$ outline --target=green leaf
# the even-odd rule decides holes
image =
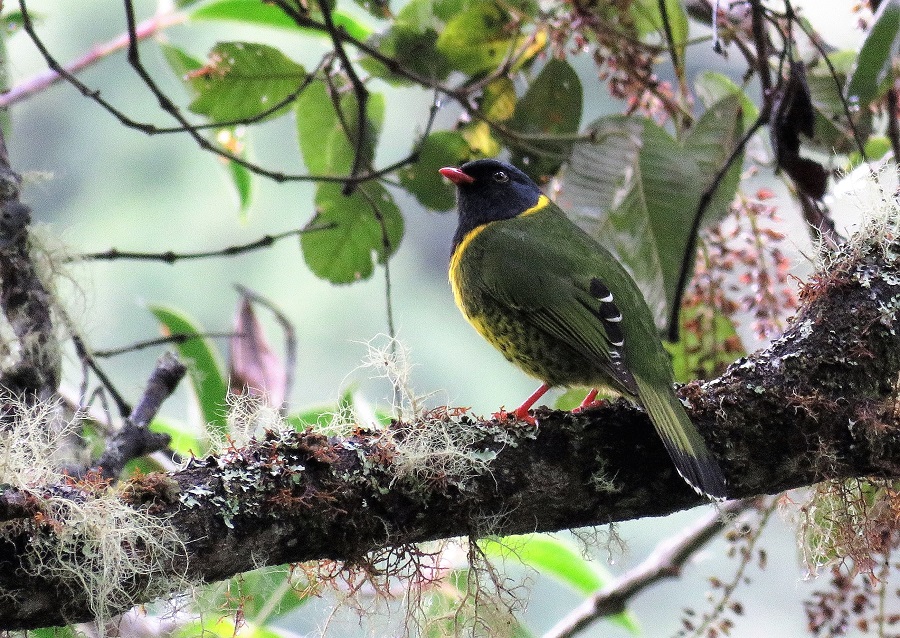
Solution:
[[[249,207],[252,196],[253,176],[250,170],[244,166],[233,161],[229,161],[228,164],[230,174],[237,193],[240,210],[245,213]]]
[[[710,71],[703,71],[695,78],[695,92],[708,109],[729,95],[739,95],[742,112],[743,127],[746,131],[758,118],[759,110],[743,89],[722,73]]]
[[[226,587],[220,588],[215,597],[206,608],[217,609],[225,609],[236,601],[241,601],[241,608],[244,618],[258,626],[263,626],[271,618],[282,616],[296,609],[307,602],[310,597],[302,595],[291,587],[290,575],[286,567],[265,567],[238,575],[227,581]]]
[[[2,28],[4,31],[4,36],[7,37],[15,33],[22,27],[24,20],[22,13],[19,11],[11,11],[0,18],[2,22]],[[31,21],[35,23],[40,21],[40,16],[30,12]],[[3,60],[7,59],[4,55]]]
[[[235,21],[262,26],[295,30],[326,39],[330,37],[326,32],[320,29],[298,26],[296,22],[275,5],[255,0],[218,0],[200,7],[189,14],[192,20],[220,20]],[[351,36],[359,40],[365,40],[372,34],[372,30],[344,12],[333,11],[332,16],[335,26],[341,27]]]
[[[576,133],[580,124],[582,109],[582,87],[576,72],[567,62],[553,58],[547,63],[516,105],[513,117],[507,127],[519,133],[553,135]],[[512,161],[540,184],[555,173],[571,152],[572,144],[568,142],[527,141],[511,137],[505,140],[512,152]]]
[[[639,33],[643,36],[653,33],[658,33],[662,42],[666,42],[666,31],[658,0],[637,0],[630,4],[629,9]],[[673,42],[680,64],[684,66],[685,50],[689,35],[689,25],[686,11],[679,0],[664,0],[665,7]]]
[[[891,149],[891,140],[886,136],[881,135],[869,137],[864,146],[867,158],[871,161],[877,161],[884,157]],[[861,155],[857,150],[850,153],[848,160],[848,172],[862,163],[863,159]]]
[[[677,344],[665,343],[666,347],[671,356],[676,381],[683,383],[696,379],[707,379],[721,374],[727,366],[746,354],[732,320],[717,309],[702,306],[684,307],[681,314],[681,338]],[[687,327],[692,325],[697,326],[692,329]]]
[[[610,582],[614,577],[596,562],[586,560],[571,544],[547,534],[526,534],[504,537],[498,540],[482,539],[477,541],[480,548],[488,557],[515,561],[535,569],[542,574],[550,575],[567,584],[586,596],[594,593]],[[639,633],[639,628],[633,615],[627,612],[613,615],[610,619],[634,633]]]
[[[217,430],[221,434],[227,434],[226,409],[227,386],[218,350],[207,338],[198,336],[177,345],[180,357],[188,368],[188,374],[191,381],[207,427]],[[192,320],[179,311],[162,306],[154,305],[149,308],[162,325],[166,334],[188,334],[199,335],[203,333]]]
[[[202,441],[196,436],[188,432],[185,424],[157,416],[151,421],[150,428],[152,431],[167,434],[171,437],[170,448],[184,457],[197,456],[201,455],[206,451],[206,447]]]
[[[79,635],[71,626],[66,626],[64,627],[56,627],[42,628],[29,631],[26,635],[30,638],[75,638]]]
[[[813,138],[805,141],[806,144],[828,154],[854,152],[857,148],[854,133],[847,120],[844,105],[843,90],[846,85],[847,77],[857,57],[855,51],[839,51],[829,54],[828,58],[835,70],[834,76],[824,61],[809,67],[806,78],[815,114],[814,128],[815,132]],[[872,113],[870,109],[859,109],[853,115],[855,127],[864,140],[872,130]]]
[[[516,92],[512,80],[507,77],[501,77],[493,80],[485,87],[482,97],[480,107],[481,113],[488,119],[495,122],[502,122],[511,118],[514,114],[516,106]]]
[[[414,195],[421,204],[434,210],[448,210],[455,205],[455,196],[453,190],[447,187],[438,172],[441,167],[458,165],[470,159],[472,155],[469,145],[461,133],[450,131],[439,131],[431,134],[424,139],[419,150],[419,157],[416,163],[402,168],[397,172],[401,185]]]
[[[473,2],[463,11],[453,16],[439,33],[436,44],[437,50],[444,54],[454,69],[472,75],[497,68],[520,41],[518,37],[511,37],[509,32],[510,18],[509,14],[493,1],[485,0],[480,2]]]
[[[243,621],[239,625],[234,617],[220,617],[213,620],[214,613],[209,618],[192,621],[180,627],[170,635],[174,638],[232,638],[238,636],[242,638],[284,638],[295,635],[274,627],[256,626],[251,622]]]
[[[356,95],[351,91],[341,96],[338,103],[343,117],[339,118],[332,99],[324,82],[311,83],[297,100],[295,110],[300,149],[308,170],[314,174],[349,174],[353,165],[356,146],[355,141],[358,130],[358,120],[359,110]],[[367,103],[368,125],[366,129],[366,141],[363,145],[364,165],[369,165],[374,158],[374,152],[384,115],[385,105],[383,94],[370,92]]]
[[[191,73],[200,69],[203,67],[203,63],[200,59],[195,58],[182,49],[173,45],[161,43],[160,47],[165,59],[174,73],[189,85],[187,76]]]
[[[891,65],[900,53],[900,0],[883,0],[874,22],[860,49],[855,68],[850,77],[846,92],[848,101],[857,108],[864,109],[873,101],[882,95],[893,82]]]
[[[306,79],[306,73],[303,67],[289,59],[277,49],[266,45],[246,42],[223,42],[214,46],[209,55],[209,61],[204,67],[190,74],[189,82],[197,96],[188,108],[217,122],[237,120],[254,117],[284,100],[296,91]],[[280,110],[269,117],[274,117],[286,111]]]
[[[665,329],[670,310],[677,301],[677,280],[689,238],[689,232],[702,195],[742,135],[739,95],[731,95],[710,108],[680,143],[648,118],[633,116],[607,116],[590,125],[596,133],[595,142],[575,144],[569,165],[562,178],[563,197],[560,201],[572,211],[573,218],[627,267],[643,292],[661,330]],[[718,188],[703,220],[710,222],[726,214],[737,187],[742,161],[740,156]]]
[[[317,189],[315,200],[316,213],[307,227],[315,227],[332,224],[332,228],[305,233],[301,237],[301,244],[305,260],[313,273],[334,283],[345,284],[368,278],[374,270],[373,256],[381,264],[395,251],[403,235],[403,219],[398,208],[386,189],[376,182],[361,183],[350,196],[342,195],[342,185],[333,183],[321,184]]]

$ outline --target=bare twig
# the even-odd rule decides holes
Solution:
[[[746,145],[758,129],[766,123],[768,114],[761,111],[757,118],[739,141],[725,162],[719,169],[701,196],[688,236],[688,240],[676,285],[676,294],[670,311],[668,323],[668,339],[674,342],[679,339],[680,323],[681,299],[692,271],[700,228],[705,213],[712,201],[716,191],[733,164],[742,153]]]
[[[63,79],[67,79],[65,75],[73,75],[96,63],[112,54],[124,49],[129,45],[128,34],[122,34],[107,42],[93,47],[90,51],[62,67],[62,71],[52,68],[36,74],[11,87],[7,92],[0,94],[0,108],[4,108],[37,94]],[[152,37],[167,28],[185,21],[187,16],[182,13],[164,12],[153,16],[137,25],[135,31],[136,36],[142,40]],[[27,32],[32,28],[30,16],[23,10],[23,21],[28,20]]]
[[[339,29],[335,26],[331,13],[331,8],[327,0],[319,0],[318,4],[322,13],[326,29],[332,41],[335,52],[351,84],[356,99],[357,109],[357,128],[355,132],[355,140],[351,139],[355,143],[353,163],[350,174],[351,178],[359,174],[367,160],[365,150],[368,133],[368,121],[367,108],[369,93],[357,73],[344,48],[342,40],[338,34]],[[357,184],[349,180],[343,187],[343,193],[346,197],[351,194]]]
[[[309,227],[294,229],[273,235],[267,235],[247,244],[235,245],[220,249],[190,253],[177,253],[173,251],[153,252],[138,252],[124,251],[114,248],[102,252],[82,254],[69,259],[69,261],[93,261],[134,260],[157,261],[173,264],[177,261],[199,259],[215,257],[228,257],[255,250],[269,247],[278,241],[285,238],[332,228],[335,226],[331,223]]]
[[[151,347],[163,345],[179,345],[194,339],[219,338],[230,338],[234,336],[234,333],[229,332],[227,333],[177,333],[157,338],[140,341],[124,346],[119,347],[93,351],[93,356],[97,358],[107,358],[138,351]]]
[[[704,615],[703,619],[691,634],[692,638],[703,638],[709,635],[707,631],[714,622],[721,617],[727,606],[732,600],[732,596],[739,585],[745,581],[746,568],[751,564],[754,553],[754,549],[761,536],[762,531],[777,508],[777,499],[771,499],[765,506],[761,501],[757,501],[761,516],[757,526],[753,533],[749,537],[746,546],[739,553],[740,561],[737,569],[729,582],[723,585],[720,595],[711,612]]]
[[[132,410],[131,406],[117,389],[112,381],[99,365],[70,321],[66,318],[63,319],[69,332],[77,355],[86,368],[94,372],[100,382],[110,394],[114,402],[121,417],[127,418]]]
[[[731,522],[733,517],[758,504],[758,499],[747,499],[730,501],[722,505],[718,511],[712,511],[685,529],[678,535],[661,542],[644,561],[596,593],[566,616],[545,634],[543,638],[570,638],[598,619],[624,611],[629,600],[649,587],[664,579],[678,577],[683,567],[692,556]]]
[[[751,26],[755,44],[757,63],[756,69],[759,74],[764,104],[771,102],[770,94],[772,87],[772,78],[768,60],[769,42],[766,26],[765,9],[761,0],[750,0],[751,12]]]
[[[106,448],[93,469],[105,478],[112,479],[119,475],[128,461],[165,448],[169,445],[171,438],[166,434],[152,432],[148,426],[165,400],[170,396],[186,373],[186,366],[180,362],[174,354],[167,352],[158,361],[141,398],[122,428],[115,433],[107,442]]]

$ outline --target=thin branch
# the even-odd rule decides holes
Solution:
[[[177,333],[157,338],[140,341],[124,346],[102,350],[94,350],[92,355],[96,358],[108,358],[138,351],[148,348],[164,345],[179,345],[194,339],[219,338],[230,338],[234,336],[234,333],[229,332],[227,333]]]
[[[247,244],[235,245],[220,249],[188,253],[177,253],[173,251],[155,252],[131,252],[113,248],[103,252],[81,254],[67,259],[67,261],[95,261],[128,260],[158,261],[173,265],[177,261],[209,258],[214,257],[228,257],[268,247],[280,240],[286,238],[333,228],[334,224],[328,224],[304,228],[294,229],[273,235],[267,235]]]
[[[568,614],[546,633],[543,638],[571,638],[597,620],[624,611],[629,601],[649,587],[665,579],[678,577],[686,563],[705,545],[719,534],[726,527],[732,523],[734,517],[750,508],[759,506],[759,499],[732,500],[713,510],[686,528],[679,534],[663,541],[652,551],[644,561],[597,592]]]
[[[86,346],[80,335],[74,331],[74,327],[67,319],[63,319],[67,325],[76,353],[79,358],[87,368],[94,372],[101,384],[105,387],[112,397],[114,402],[121,417],[127,418],[132,410],[131,406],[124,398],[114,385],[112,381],[99,365]]]
[[[367,108],[369,93],[357,73],[344,48],[343,43],[338,34],[338,29],[334,24],[331,12],[331,8],[327,0],[319,0],[318,4],[322,13],[326,29],[332,41],[335,52],[342,66],[350,81],[357,103],[357,117],[355,137],[354,159],[350,174],[351,179],[359,174],[367,160],[365,150],[369,127]],[[349,181],[344,185],[343,192],[344,196],[349,196],[357,184]]]
[[[756,49],[757,71],[759,75],[762,90],[763,102],[768,104],[771,100],[770,95],[772,87],[772,78],[768,60],[769,42],[766,26],[765,9],[761,0],[750,0],[751,12],[751,26]]]
[[[186,373],[187,367],[180,362],[174,354],[167,352],[159,359],[142,396],[122,428],[115,433],[107,442],[106,449],[92,469],[100,474],[103,478],[112,479],[118,476],[130,460],[164,449],[170,444],[171,437],[167,434],[153,432],[147,428],[164,401],[171,395]]]
[[[761,517],[755,532],[749,539],[746,547],[742,548],[739,565],[729,582],[723,585],[719,598],[711,612],[705,615],[702,621],[691,634],[692,638],[703,638],[710,635],[706,633],[711,624],[719,618],[731,600],[735,591],[745,580],[745,572],[753,557],[754,549],[760,538],[762,531],[777,508],[777,499],[772,499],[768,505],[761,509]]]
[[[67,75],[71,76],[113,54],[126,48],[129,43],[127,32],[105,43],[95,46],[87,53],[67,64],[60,70],[53,68],[40,72],[11,87],[7,92],[0,94],[0,108],[6,108],[18,102],[26,99],[48,88],[61,80],[68,80]],[[185,22],[188,17],[182,13],[167,12],[158,14],[138,24],[135,31],[137,37],[142,40],[152,37],[167,28]],[[23,9],[23,25],[33,41],[31,18]]]
[[[844,88],[841,83],[836,70],[827,53],[818,34],[808,28],[808,25],[801,20],[793,20],[799,25],[801,29],[816,49],[829,70],[829,75],[833,79],[835,86],[835,91],[842,106],[843,111],[858,151],[863,161],[868,164],[869,160],[865,148],[865,143],[860,132],[856,126],[850,106],[844,94]]]
[[[712,201],[716,191],[733,164],[742,153],[746,145],[758,129],[767,122],[768,113],[761,111],[758,117],[741,138],[725,162],[719,169],[701,196],[691,226],[676,285],[676,292],[669,316],[667,333],[668,339],[674,342],[679,339],[680,323],[681,301],[693,268],[694,258],[701,224],[706,211]]]
[[[678,475],[645,413],[621,401],[575,414],[539,408],[534,426],[453,416],[451,410],[375,432],[361,429],[333,438],[313,431],[269,433],[216,456],[198,458],[172,474],[134,477],[119,493],[124,503],[140,507],[181,539],[185,553],[170,565],[154,566],[165,583],[170,574],[208,583],[257,567],[326,558],[361,563],[373,552],[403,551],[408,545],[488,529],[498,535],[561,529],[664,514],[705,503]],[[889,354],[900,350],[900,313],[885,312],[886,303],[900,295],[900,263],[897,242],[866,250],[848,248],[810,286],[796,317],[782,337],[711,381],[690,383],[679,390],[691,418],[725,471],[733,499],[773,493],[827,479],[873,476],[894,479],[900,477],[900,444],[892,429],[859,417],[896,400],[894,385],[883,381],[897,378],[900,360]],[[44,543],[50,557],[64,535],[57,526],[36,524],[44,499],[34,499],[35,508],[22,512],[21,489],[0,489],[0,505],[22,517],[3,527],[6,569],[0,570],[0,587],[8,604],[0,605],[0,630],[27,629],[91,619],[90,594],[49,568],[35,574],[24,548]],[[450,468],[438,459],[422,459],[415,474],[401,471],[405,443],[430,427],[459,446],[462,466]],[[159,587],[129,580],[119,583],[129,594],[125,607],[159,596]],[[33,493],[85,499],[83,491],[36,486]],[[69,521],[48,517],[66,530]]]

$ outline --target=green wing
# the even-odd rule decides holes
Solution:
[[[553,204],[532,215],[492,224],[490,230],[479,235],[478,249],[491,267],[478,267],[477,278],[482,291],[502,305],[528,313],[531,323],[540,330],[583,353],[602,368],[621,392],[637,397],[638,390],[626,358],[624,344],[630,333],[635,333],[632,314],[620,311],[623,306],[627,311],[637,302],[639,312],[647,307],[632,281],[614,258],[566,218]],[[624,305],[618,302],[624,286]]]
[[[671,367],[658,335],[651,312],[635,283],[615,258],[566,218],[558,208],[552,204],[534,214],[494,223],[490,231],[480,234],[479,249],[492,266],[478,269],[481,288],[499,303],[527,312],[541,330],[592,357],[625,392],[641,401],[679,472],[698,491],[716,498],[725,497],[725,480],[719,466],[673,391]],[[610,303],[623,314],[621,322],[610,321]],[[611,302],[602,302],[609,293]]]

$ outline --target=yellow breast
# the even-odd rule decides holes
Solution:
[[[456,304],[470,324],[484,337],[498,347],[490,330],[485,326],[482,317],[471,314],[468,309],[465,300],[460,267],[463,256],[474,239],[488,227],[499,222],[493,221],[474,228],[466,234],[457,246],[451,257],[449,267],[449,280]],[[532,207],[525,210],[520,216],[525,216],[533,214],[546,207],[551,201],[544,195],[540,195],[536,204]]]

